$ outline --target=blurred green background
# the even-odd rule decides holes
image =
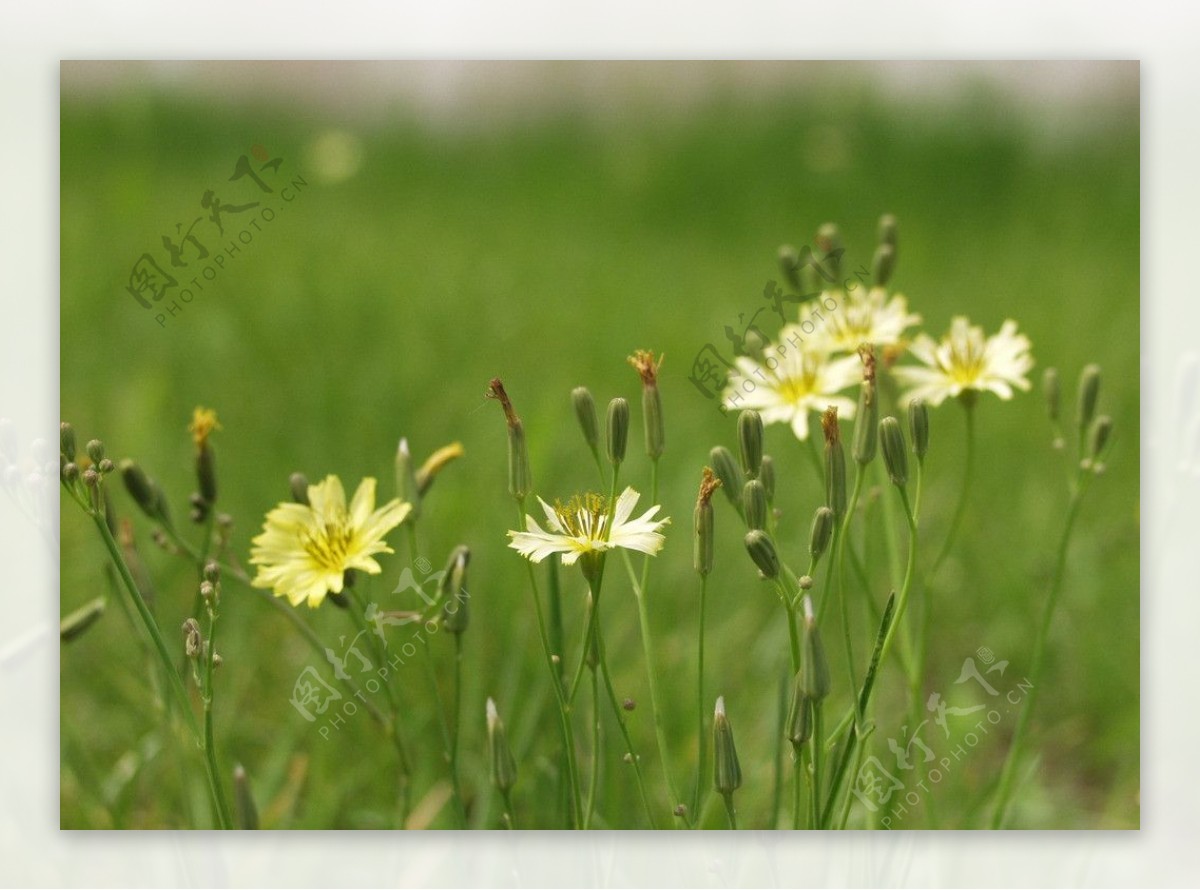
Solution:
[[[437,566],[456,542],[471,545],[472,622],[466,641],[462,772],[477,825],[495,826],[499,812],[487,780],[484,698],[495,697],[510,728],[523,775],[514,797],[524,826],[557,824],[552,788],[557,736],[521,559],[504,545],[515,514],[506,490],[505,429],[499,407],[482,397],[488,379],[502,376],[527,426],[536,489],[548,499],[595,485],[595,472],[575,424],[568,393],[585,383],[600,403],[622,394],[637,408],[640,386],[625,357],[638,347],[666,353],[661,384],[668,423],[660,499],[674,523],[654,570],[651,607],[678,782],[690,790],[695,760],[694,661],[697,585],[691,567],[691,513],[701,469],[713,444],[734,445],[733,425],[687,381],[693,355],[758,308],[780,243],[806,244],[824,220],[841,224],[852,264],[869,263],[879,214],[893,212],[901,223],[897,286],[936,338],[960,312],[992,331],[1011,316],[1031,338],[1038,369],[1060,367],[1070,406],[1079,369],[1092,360],[1105,368],[1101,408],[1115,418],[1116,442],[1107,473],[1091,490],[1077,534],[1028,749],[1040,760],[1018,795],[1019,827],[1126,828],[1138,826],[1139,705],[1138,444],[1139,131],[1136,93],[1074,108],[1032,109],[960,68],[948,93],[902,102],[855,78],[755,92],[741,81],[663,110],[652,71],[604,100],[434,117],[398,101],[354,113],[326,95],[311,103],[247,90],[227,102],[148,78],[106,91],[87,90],[87,64],[64,80],[61,126],[61,415],[118,457],[135,457],[166,489],[179,518],[195,485],[187,423],[196,404],[219,411],[220,509],[235,517],[234,547],[243,561],[267,509],[286,497],[288,473],[339,474],[350,489],[367,474],[391,497],[395,443],[405,435],[419,458],[455,439],[467,453],[437,480],[421,522],[422,547]],[[1064,476],[1037,391],[980,402],[978,483],[956,553],[939,578],[926,690],[948,694],[964,660],[985,646],[1023,675],[1066,504]],[[326,668],[276,611],[231,581],[223,600],[216,732],[222,761],[246,764],[267,828],[387,828],[394,812],[390,751],[363,712],[327,741],[289,705],[293,681],[306,666]],[[62,827],[183,827],[208,821],[200,761],[161,734],[136,636],[117,608],[61,654]],[[726,696],[747,781],[738,796],[744,824],[763,825],[770,805],[778,686],[787,647],[775,594],[754,577],[733,512],[718,494],[718,553],[710,585],[709,692]],[[147,250],[168,268],[160,237],[202,215],[201,195],[212,188],[226,204],[259,199],[249,181],[228,182],[236,160],[257,144],[284,161],[271,182],[305,179],[291,203],[264,196],[278,214],[164,327],[125,291],[131,266]],[[663,795],[634,601],[619,572],[610,573],[602,617],[619,693],[640,703],[629,719],[654,792]],[[1006,717],[933,792],[940,827],[976,827],[1014,722]],[[944,535],[962,472],[963,412],[950,403],[935,411],[923,517],[927,561]],[[779,467],[782,548],[799,565],[821,494],[803,446],[778,426],[766,438]],[[62,501],[62,613],[107,590],[104,549],[86,518]],[[409,739],[418,740],[417,799],[437,791],[445,772],[425,671],[414,663],[401,679]],[[149,525],[119,489],[116,509],[132,520],[157,583],[161,621],[171,643],[193,595],[191,567],[152,545]],[[610,722],[599,808],[608,825],[642,826],[636,793]],[[369,597],[389,608],[409,606],[390,593],[408,557],[399,534]],[[880,689],[876,754],[904,723],[898,683]],[[564,572],[569,664],[576,658],[584,584],[577,572]],[[351,628],[346,615],[329,606],[304,615],[331,645]],[[626,480],[649,488],[637,421]],[[432,646],[448,692],[452,648],[448,636]],[[201,237],[214,254],[243,227],[227,224],[228,238]]]

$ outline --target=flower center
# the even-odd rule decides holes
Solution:
[[[598,540],[605,538],[605,527],[608,521],[610,510],[610,502],[608,498],[592,492],[582,495],[575,495],[565,504],[556,500],[554,507],[554,513],[569,536]]]
[[[352,542],[354,538],[354,530],[349,527],[348,517],[339,517],[332,522],[323,524],[316,533],[305,530],[301,532],[301,543],[304,550],[318,565],[327,570],[342,570]]]

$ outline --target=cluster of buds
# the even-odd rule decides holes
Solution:
[[[1097,415],[1097,411],[1101,381],[1101,370],[1098,365],[1088,364],[1081,373],[1078,390],[1076,417],[1076,431],[1080,469],[1099,475],[1105,471],[1105,459],[1110,443],[1113,426],[1112,416],[1104,414]],[[1061,391],[1058,371],[1054,368],[1047,368],[1043,374],[1042,389],[1046,405],[1048,418],[1054,431],[1053,447],[1058,451],[1066,447],[1061,425]]]
[[[112,460],[106,456],[104,443],[97,439],[92,439],[86,445],[82,454],[77,454],[76,434],[71,423],[63,422],[60,426],[60,481],[76,500],[94,515],[104,515],[111,530],[114,526],[111,508],[102,482],[116,469]]]

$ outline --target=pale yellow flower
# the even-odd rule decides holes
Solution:
[[[595,494],[574,498],[566,505],[558,503],[553,507],[538,498],[546,517],[548,531],[543,529],[532,516],[526,516],[526,530],[507,532],[512,541],[509,546],[534,563],[539,563],[548,556],[561,552],[563,565],[573,565],[582,555],[600,553],[619,547],[654,555],[662,548],[665,538],[658,530],[670,522],[669,518],[657,520],[652,517],[662,508],[656,504],[637,519],[630,518],[640,495],[628,486],[613,505],[608,498]]]
[[[250,562],[259,567],[252,585],[262,588],[273,588],[275,596],[287,597],[294,607],[306,601],[310,607],[319,606],[328,592],[341,593],[344,573],[351,569],[377,575],[382,570],[373,557],[378,554],[393,552],[383,538],[403,521],[411,510],[411,504],[395,499],[374,510],[376,479],[364,477],[347,508],[343,486],[338,476],[328,475],[323,482],[308,486],[308,504],[281,503],[267,514],[262,533],[254,539]]]
[[[989,391],[1006,400],[1012,397],[1014,387],[1028,391],[1031,384],[1025,376],[1035,364],[1029,352],[1031,345],[1028,337],[1017,333],[1017,322],[1006,319],[998,333],[986,338],[981,327],[971,325],[967,317],[959,316],[953,319],[950,330],[939,343],[923,333],[914,339],[908,350],[925,366],[900,366],[892,369],[897,379],[911,387],[901,400],[907,403],[919,398],[934,406],[951,397],[957,397],[968,391]]]
[[[820,310],[820,319],[813,315],[808,318],[816,328],[811,340],[816,347],[830,353],[853,353],[864,343],[882,347],[900,343],[907,328],[921,323],[921,315],[908,312],[907,299],[901,294],[890,295],[881,287],[866,288],[860,287],[848,293],[839,292],[822,294],[822,299],[812,304],[815,308],[830,300],[836,300],[838,304],[835,310]]]

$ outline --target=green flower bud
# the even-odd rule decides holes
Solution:
[[[922,399],[915,399],[909,404],[908,411],[909,427],[913,450],[919,462],[923,462],[928,449],[929,435],[929,416],[928,407]]]
[[[459,545],[452,551],[444,573],[439,584],[439,597],[442,601],[442,623],[445,629],[454,634],[463,634],[469,625],[469,594],[466,587],[466,575],[470,557],[470,549],[464,545]]]
[[[1049,367],[1044,370],[1042,381],[1042,387],[1047,409],[1048,417],[1051,422],[1058,422],[1060,414],[1060,402],[1061,398],[1059,372],[1055,367]]]
[[[60,451],[65,457],[68,462],[74,462],[76,455],[76,435],[73,427],[70,423],[64,422],[60,424]]]
[[[743,506],[746,523],[748,528],[762,530],[766,528],[768,507],[765,488],[759,480],[753,479],[746,483],[743,489]]]
[[[217,479],[215,463],[215,453],[212,447],[205,442],[198,448],[196,462],[197,476],[200,494],[207,505],[213,505],[217,498]]]
[[[608,455],[610,462],[615,466],[623,462],[625,458],[629,425],[629,408],[628,403],[624,398],[616,397],[609,404],[607,416],[607,433]]]
[[[594,400],[590,390],[585,387],[581,386],[574,389],[571,394],[572,401],[577,418],[586,443],[593,453],[598,453],[599,436],[597,414]]]
[[[1078,414],[1077,419],[1081,443],[1089,428],[1095,413],[1101,379],[1101,370],[1099,366],[1094,364],[1089,364],[1082,371],[1079,387]]]
[[[748,553],[764,577],[769,580],[777,578],[780,570],[780,565],[776,548],[770,536],[762,530],[754,529],[747,533],[744,540]]]
[[[305,505],[309,505],[309,498],[308,493],[309,483],[305,475],[296,471],[289,478],[289,485],[292,497],[294,502]]]
[[[86,452],[93,463],[97,464],[104,459],[105,453],[105,448],[102,442],[96,438],[88,442],[86,446]]]
[[[760,470],[763,453],[763,426],[761,415],[755,410],[746,410],[740,413],[737,426],[742,468],[746,478],[756,478]]]
[[[831,407],[822,414],[822,428],[825,441],[825,464],[826,504],[833,512],[836,521],[840,522],[845,515],[847,508],[846,474],[844,450],[841,441],[836,408]]]
[[[742,782],[742,776],[731,726],[727,717],[723,697],[718,697],[715,707],[713,728],[714,738],[714,788],[723,795],[730,795],[739,788]]]
[[[811,529],[809,553],[814,562],[818,561],[825,552],[831,539],[835,521],[834,512],[827,506],[821,506],[815,511]]]
[[[656,362],[653,353],[645,350],[638,350],[628,360],[638,372],[643,385],[643,398],[642,402],[646,453],[655,462],[665,450],[665,433],[660,392],[657,385],[657,375],[662,362],[661,358]]]
[[[840,277],[841,267],[841,254],[843,247],[843,242],[839,227],[833,223],[825,223],[817,230],[816,241],[817,245],[823,253],[822,263],[831,276],[836,279]]]
[[[804,695],[814,701],[820,701],[827,697],[831,690],[831,678],[827,660],[816,624],[810,597],[806,595],[803,602],[803,634],[801,650],[801,665],[800,674]]]
[[[401,500],[412,505],[408,520],[413,521],[419,516],[420,499],[419,488],[416,478],[416,469],[407,438],[402,437],[399,441],[394,463],[396,490]]]
[[[733,456],[729,449],[723,446],[716,446],[710,452],[710,463],[716,476],[720,480],[722,489],[732,505],[740,511],[741,507],[740,499],[741,487],[740,474]]]
[[[879,432],[884,461],[889,477],[894,485],[902,487],[906,484],[908,477],[908,465],[906,448],[902,429],[895,417],[889,416],[880,421]]]
[[[106,599],[102,597],[97,597],[64,617],[60,621],[60,641],[65,642],[70,642],[80,637],[103,615],[106,608]]]
[[[1100,461],[1110,438],[1113,426],[1112,418],[1107,415],[1099,415],[1093,422],[1089,431],[1089,443],[1088,447],[1089,461],[1087,465],[1098,472],[1103,471],[1103,465]]]
[[[859,465],[866,466],[874,459],[877,447],[878,395],[874,380],[864,380],[860,388],[858,408],[854,425],[854,436],[852,446],[852,457]]]
[[[487,726],[492,780],[496,788],[502,793],[507,793],[515,784],[517,777],[517,768],[506,738],[505,728],[493,700],[489,697],[486,704]]]
[[[694,568],[702,577],[710,574],[713,563],[713,541],[714,523],[711,497],[714,490],[723,484],[714,475],[710,468],[705,467],[694,514]]]
[[[252,794],[245,769],[241,764],[236,764],[233,773],[233,780],[235,791],[235,811],[237,827],[241,830],[257,830],[259,826],[259,819],[257,809]]]
[[[813,730],[813,723],[812,702],[804,693],[801,673],[797,673],[792,683],[792,697],[785,727],[785,736],[795,748],[801,746],[811,738]]]
[[[896,260],[896,252],[893,246],[886,244],[880,244],[874,253],[872,268],[872,284],[877,287],[886,287],[894,272]]]
[[[129,495],[149,518],[165,521],[166,517],[161,512],[165,505],[165,501],[157,483],[150,479],[140,467],[130,459],[124,459],[120,464],[122,478]]]
[[[776,479],[775,464],[772,458],[768,455],[764,455],[762,459],[759,471],[759,479],[762,483],[766,492],[767,500],[769,504],[773,503],[774,499],[776,484]]]
[[[805,293],[799,274],[800,257],[794,246],[784,245],[778,249],[778,259],[781,271],[785,279],[792,288],[801,293]]]

